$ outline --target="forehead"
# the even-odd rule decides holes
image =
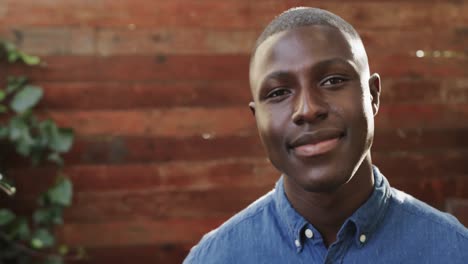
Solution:
[[[311,67],[323,61],[332,60],[339,60],[346,61],[353,65],[359,65],[359,59],[365,52],[361,42],[352,37],[348,34],[329,26],[316,25],[297,28],[281,32],[273,35],[267,39],[258,47],[251,63],[250,72],[250,79],[252,90],[261,81],[264,76],[276,71],[281,71],[292,72]]]

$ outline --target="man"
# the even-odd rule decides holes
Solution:
[[[370,151],[374,133],[374,117],[378,112],[381,87],[379,74],[370,74],[366,52],[358,34],[352,26],[339,17],[327,11],[313,8],[295,8],[285,12],[273,20],[259,37],[251,58],[250,69],[250,82],[253,100],[249,105],[255,117],[260,138],[273,165],[283,174],[273,190],[203,238],[191,251],[184,263],[383,263],[468,263],[468,230],[455,219],[404,193],[390,187],[386,179],[372,163]]]

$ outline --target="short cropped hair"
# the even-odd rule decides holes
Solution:
[[[333,27],[347,33],[351,36],[360,40],[360,37],[354,27],[340,17],[328,11],[319,8],[303,7],[295,7],[297,8],[292,8],[282,13],[270,22],[270,23],[264,30],[258,38],[251,54],[254,56],[257,49],[267,38],[279,32],[305,26],[322,25]]]

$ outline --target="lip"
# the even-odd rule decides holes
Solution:
[[[310,132],[306,132],[301,134],[291,141],[289,147],[296,155],[300,156],[309,157],[323,154],[332,150],[338,145],[341,139],[345,134],[342,130],[335,128],[323,128],[325,129],[320,129]]]

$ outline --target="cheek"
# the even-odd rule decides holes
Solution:
[[[287,122],[288,119],[286,111],[276,111],[273,109],[269,108],[267,109],[260,109],[257,111],[256,118],[257,126],[260,137],[263,144],[269,153],[275,151],[283,145],[284,137],[288,125]]]
[[[373,127],[373,115],[371,101],[369,96],[362,87],[355,86],[349,88],[346,93],[341,94],[338,103],[329,105],[331,106],[331,111],[335,113],[343,120],[350,131],[347,131],[356,135],[359,134],[364,134],[368,131]]]
[[[355,104],[349,103],[347,104],[343,114],[344,114],[350,128],[351,135],[354,139],[354,144],[362,145],[365,149],[369,147],[373,137],[374,125],[374,119],[372,107],[370,97],[365,93],[356,94],[354,100],[349,100]]]

